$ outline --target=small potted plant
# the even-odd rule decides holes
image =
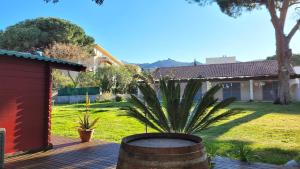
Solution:
[[[94,131],[94,127],[98,121],[100,119],[98,118],[91,120],[89,110],[90,104],[90,100],[87,93],[86,98],[86,110],[82,116],[83,117],[79,117],[79,125],[78,132],[80,136],[81,140],[81,142],[89,142],[91,139],[93,135]]]

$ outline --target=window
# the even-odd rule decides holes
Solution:
[[[235,83],[223,83],[223,99],[226,99],[232,97],[236,98],[237,100],[241,100],[241,84],[237,82]]]

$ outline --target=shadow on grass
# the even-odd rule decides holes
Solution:
[[[91,111],[92,114],[96,114],[106,112],[110,111],[106,109],[102,109],[100,110]]]
[[[247,111],[253,111],[258,112],[262,114],[276,113],[285,114],[291,114],[300,115],[300,102],[293,103],[289,105],[276,105],[271,102],[237,102],[233,104],[232,104],[231,108],[241,108]]]
[[[231,129],[242,124],[247,123],[251,121],[261,117],[267,114],[268,113],[253,112],[253,113],[246,115],[242,117],[240,117],[236,119],[230,120],[230,121],[223,124],[222,124],[208,128],[205,132],[204,131],[205,135],[209,135],[215,137],[221,136],[222,135],[229,131]]]
[[[103,103],[98,103],[91,105],[91,108],[102,108],[104,107],[111,108],[109,107],[114,108],[121,108],[129,106],[129,103],[127,102],[101,102]]]
[[[66,114],[60,115],[55,114],[53,115],[52,116],[52,117],[59,118],[63,118],[74,117],[78,117],[79,114],[72,114],[64,115]]]
[[[208,151],[214,151],[215,147],[217,147],[219,155],[224,156],[231,158],[238,158],[238,145],[242,144],[250,146],[253,143],[240,140],[233,140],[219,141],[215,139],[221,136],[227,132],[231,129],[235,127],[249,122],[271,113],[283,114],[300,115],[300,103],[294,103],[290,105],[286,106],[280,105],[275,105],[271,103],[253,102],[255,103],[235,103],[229,108],[241,108],[245,110],[248,114],[237,118],[216,126],[214,126],[198,134],[204,136],[205,143],[207,146]],[[272,147],[268,148],[261,148],[253,149],[253,157],[250,158],[251,161],[258,162],[262,162],[276,164],[283,164],[299,155],[300,155],[300,152],[293,150],[285,150],[280,147]]]
[[[130,104],[127,102],[102,102],[98,103],[92,103],[90,107],[91,108],[121,108],[126,107]],[[80,108],[85,108],[85,104],[73,104],[69,105],[64,105],[65,107]]]
[[[223,124],[218,125],[210,128],[205,131],[205,135],[210,135],[214,137],[216,137],[220,136],[224,134],[231,129],[242,124],[247,123],[254,120],[271,113],[290,114],[296,115],[300,115],[300,103],[294,103],[290,105],[274,105],[273,103],[267,102],[251,102],[253,103],[245,102],[237,102],[239,103],[235,103],[231,106],[228,108],[239,108],[244,110],[240,113],[246,112],[250,112],[250,114],[231,120]]]
[[[89,112],[92,114],[95,114],[102,113],[110,111],[111,110],[105,109],[101,109],[93,110],[94,109],[88,111]],[[78,109],[77,112],[81,113],[85,113],[86,111],[85,109]]]
[[[60,109],[57,111],[63,112],[74,111],[71,109]]]
[[[294,150],[285,150],[278,148],[258,148],[254,149],[249,147],[253,143],[239,140],[230,140],[222,141],[210,139],[205,139],[204,143],[206,147],[207,152],[213,156],[217,155],[227,157],[233,159],[239,159],[239,146],[242,145],[246,146],[251,149],[250,150],[249,158],[250,162],[261,162],[266,163],[275,164],[279,165],[284,164],[288,161],[294,158],[300,154],[298,151]]]

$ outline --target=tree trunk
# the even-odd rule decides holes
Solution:
[[[75,88],[76,88],[78,84],[77,80],[74,79],[71,74],[69,70],[68,72],[67,70],[68,76],[71,80],[72,81]]]
[[[290,63],[290,59],[292,55],[292,51],[289,47],[289,42],[287,38],[284,34],[284,33],[280,31],[276,31],[276,52],[278,63],[278,74],[279,84],[278,97],[275,102],[279,102],[281,104],[289,104],[291,101],[289,88],[290,74],[290,67],[291,67]]]

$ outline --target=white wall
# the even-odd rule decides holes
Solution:
[[[227,57],[220,57],[210,58],[206,58],[206,64],[217,64],[232,63],[236,63],[236,57],[232,56],[233,57],[229,57],[225,56]]]
[[[300,84],[298,84],[298,87],[296,93],[297,93],[295,99],[296,101],[300,101],[300,85],[299,87]]]
[[[295,85],[295,101],[300,101],[300,79],[296,79],[297,83],[297,85]],[[294,68],[296,74],[300,74],[300,66],[297,66],[295,67]]]

